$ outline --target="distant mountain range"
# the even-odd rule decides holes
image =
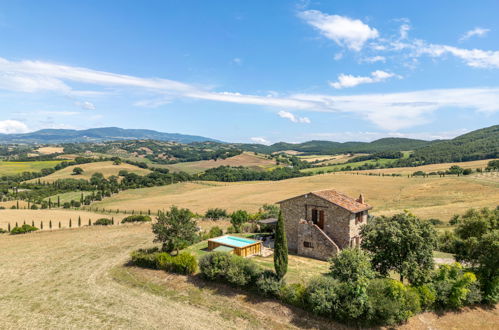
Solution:
[[[172,141],[181,143],[204,142],[223,142],[215,139],[200,136],[179,134],[177,133],[165,133],[152,130],[142,129],[125,129],[114,127],[107,127],[103,128],[95,128],[84,130],[60,129],[44,129],[34,132],[19,134],[0,134],[0,143],[38,143],[42,144],[53,143],[98,142],[120,140],[128,140],[147,139],[163,141]]]

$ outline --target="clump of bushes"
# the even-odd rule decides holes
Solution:
[[[226,218],[228,215],[226,209],[214,208],[212,209],[208,209],[206,213],[205,214],[205,218],[211,219],[213,220],[217,220],[222,218]]]
[[[150,249],[142,249],[132,252],[131,257],[131,262],[135,265],[140,267],[165,270],[165,271],[187,275],[195,273],[198,269],[198,265],[196,257],[186,252],[183,252],[175,256],[169,254],[164,252],[160,252],[159,248],[152,248]]]
[[[113,223],[113,221],[111,219],[105,218],[101,218],[97,220],[94,223],[94,225],[105,225],[103,226],[112,225]]]
[[[7,230],[0,228],[0,234],[7,233]]]
[[[121,223],[125,223],[142,222],[148,222],[152,220],[150,216],[146,215],[130,215],[132,216],[128,216],[122,219]]]
[[[238,256],[220,252],[213,252],[203,256],[200,260],[199,265],[202,276],[206,279],[216,281],[225,282],[237,286],[249,286],[255,283],[262,273],[262,269],[250,259],[246,259]]]
[[[170,272],[182,274],[187,275],[195,273],[198,269],[198,265],[196,257],[186,252],[183,252],[178,255],[174,256],[164,252],[163,252],[156,255],[156,264],[158,269],[164,270]]]
[[[21,225],[23,226],[17,226],[12,229],[10,233],[12,234],[10,235],[23,234],[30,232],[37,231],[38,229],[37,227],[26,224]]]

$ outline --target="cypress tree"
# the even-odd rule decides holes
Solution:
[[[16,204],[16,208],[19,209],[19,202],[17,199]]]
[[[41,221],[40,228],[41,229],[43,230],[43,221]]]
[[[23,222],[23,225],[27,224],[26,223],[25,219]]]
[[[19,227],[17,221],[16,223],[16,227]]]
[[[9,221],[8,226],[8,232],[12,231],[11,230],[11,226]]]
[[[276,231],[275,235],[274,250],[274,266],[276,274],[280,280],[283,278],[287,271],[288,261],[288,251],[287,240],[284,226],[284,222],[281,211],[279,213]]]
[[[57,196],[57,206],[60,207],[60,196]]]
[[[51,209],[52,203],[51,204],[51,200],[49,197],[48,204],[48,208]]]
[[[79,215],[78,220],[78,227],[82,226],[81,225],[81,218]]]
[[[61,222],[59,220],[59,230],[61,227]]]
[[[91,226],[91,219],[89,219],[88,224],[88,226]]]
[[[32,225],[34,228],[34,221],[32,221]]]
[[[72,221],[70,217],[69,222],[69,228],[73,227],[72,226]]]
[[[112,225],[114,225],[114,217],[112,217]]]
[[[52,223],[50,219],[49,222],[49,229],[52,229]]]

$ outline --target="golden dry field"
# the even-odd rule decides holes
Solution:
[[[69,221],[71,220],[73,229],[78,226],[78,218],[80,217],[82,226],[88,225],[90,219],[92,223],[99,218],[114,218],[116,224],[127,215],[123,214],[100,214],[100,213],[75,210],[56,209],[32,210],[19,209],[19,210],[6,209],[4,210],[0,210],[0,228],[7,229],[8,223],[10,223],[12,229],[15,226],[16,222],[20,225],[24,223],[32,225],[33,220],[35,226],[41,230],[41,222],[43,222],[43,230],[49,230],[49,221],[52,221],[52,229],[58,229],[59,223],[61,223],[61,228],[69,228]]]
[[[71,230],[47,231],[15,236],[5,235],[0,236],[0,288],[0,299],[2,303],[0,310],[1,327],[7,329],[33,328],[56,329],[93,329],[97,328],[130,329],[241,329],[283,328],[349,329],[342,325],[313,316],[298,309],[284,305],[274,300],[265,298],[220,284],[204,282],[198,276],[190,277],[126,266],[130,252],[138,248],[151,246],[152,235],[148,224],[101,227],[88,227]],[[488,309],[476,308],[440,315],[425,313],[412,318],[402,329],[442,328],[465,329],[494,329],[499,315],[497,308]]]
[[[64,148],[62,147],[55,147],[51,146],[53,147],[41,147],[35,150],[37,153],[45,155],[48,154],[58,153],[62,153],[64,152]]]
[[[62,161],[58,160],[56,161],[32,161],[24,162],[4,161],[0,161],[0,176],[7,175],[14,175],[19,174],[23,172],[38,172],[42,169],[47,168],[53,168]]]
[[[331,163],[332,164],[338,164],[347,162],[349,160],[358,156],[363,156],[368,154],[360,153],[356,153],[358,154],[343,154],[331,156],[332,155],[316,155],[298,156],[301,160],[309,162],[320,161],[317,165],[323,165]]]
[[[244,209],[254,212],[265,203],[273,203],[294,196],[312,191],[326,189],[335,189],[355,197],[362,193],[373,207],[372,215],[388,215],[408,209],[420,217],[427,218],[433,217],[446,221],[454,214],[463,212],[469,208],[494,207],[499,204],[499,184],[467,177],[448,176],[444,178],[437,177],[421,178],[367,176],[348,173],[332,173],[272,182],[265,181],[228,183],[212,182],[190,182],[160,187],[145,188],[125,191],[92,205],[93,206],[124,210],[150,210],[166,209],[173,205],[188,208],[195,212],[203,213],[209,208],[224,208],[230,211]]]
[[[125,163],[118,165],[113,165],[113,162],[109,161],[99,162],[82,164],[78,165],[70,166],[44,177],[40,178],[40,181],[45,182],[53,182],[59,179],[66,179],[70,178],[75,179],[84,179],[89,180],[94,173],[99,172],[103,174],[106,178],[113,175],[117,176],[120,170],[124,170],[135,173],[141,175],[145,175],[151,172],[149,170],[140,168],[136,166]],[[75,167],[80,167],[85,171],[80,175],[73,175],[72,172]],[[34,182],[38,181],[38,179],[32,179],[27,182]],[[1,163],[0,166],[1,169]]]
[[[275,161],[264,158],[261,154],[257,155],[253,153],[245,152],[239,155],[225,159],[216,160],[207,160],[191,162],[184,162],[168,165],[155,165],[159,167],[167,168],[174,172],[183,171],[192,174],[201,172],[211,168],[222,166],[244,166],[256,169],[266,169],[275,166]]]

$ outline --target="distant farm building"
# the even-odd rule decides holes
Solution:
[[[325,260],[338,253],[341,249],[359,246],[361,242],[360,231],[361,225],[367,224],[368,212],[372,207],[365,203],[363,195],[355,199],[334,190],[322,190],[308,193],[278,202],[280,205],[285,224],[289,250],[299,255]]]
[[[217,251],[231,253],[244,257],[260,254],[261,252],[261,241],[251,239],[225,235],[225,236],[216,237],[208,240],[208,251]]]

